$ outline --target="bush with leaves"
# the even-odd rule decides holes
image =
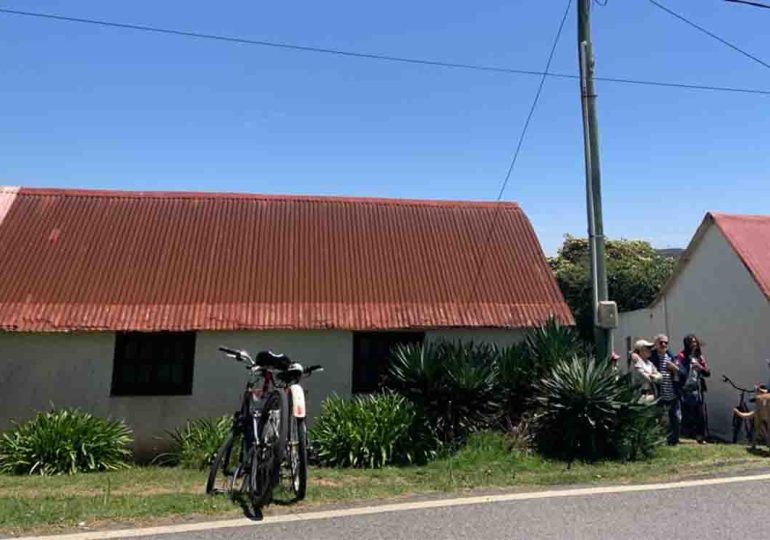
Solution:
[[[655,412],[653,403],[642,399],[637,389],[630,386],[627,378],[618,378],[616,372],[605,362],[598,362],[592,358],[574,356],[556,364],[549,374],[540,381],[535,388],[537,409],[535,420],[535,434],[538,447],[543,454],[572,461],[576,459],[591,461],[602,459],[638,459],[652,455],[658,439],[654,418]]]
[[[184,425],[169,433],[173,446],[170,452],[159,455],[154,461],[159,464],[168,465],[180,465],[185,468],[202,469],[208,467],[215,457],[218,450],[226,438],[232,426],[232,414],[219,417],[209,418],[199,418],[190,420]]]
[[[543,326],[529,330],[524,341],[499,350],[496,361],[498,366],[498,383],[504,402],[504,425],[509,429],[518,423],[530,406],[535,383],[542,378],[561,360],[585,352],[585,346],[581,341],[573,328],[561,325],[552,317]]]
[[[411,402],[396,394],[385,393],[367,395],[344,399],[335,395],[328,398],[323,402],[321,412],[312,429],[311,436],[321,464],[329,466],[367,468],[379,468],[388,465],[423,464],[436,456],[437,442],[430,428]]]
[[[491,426],[498,416],[501,404],[498,393],[498,350],[493,346],[485,344],[440,342],[436,344],[430,343],[397,347],[392,356],[387,379],[388,386],[414,403],[419,411],[428,419],[434,431],[444,443],[461,443],[471,432]]]
[[[607,275],[609,297],[617,302],[620,311],[628,311],[642,308],[650,304],[671,275],[677,260],[658,252],[648,242],[637,240],[614,240],[610,239],[606,241]],[[593,310],[591,297],[589,248],[587,239],[567,236],[557,255],[549,261],[561,290],[575,317],[579,333],[583,339],[589,341],[593,340]]]
[[[44,475],[73,474],[80,472],[106,471],[127,468],[132,457],[130,446],[132,442],[132,433],[123,421],[103,419],[74,408],[67,408],[39,413],[27,422],[17,425],[11,430],[0,436],[0,472],[13,474]]]
[[[660,421],[660,412],[654,404],[640,395],[640,390],[632,384],[631,376],[627,374],[622,379],[623,393],[621,399],[622,405],[618,412],[617,425],[613,435],[613,445],[615,457],[625,461],[635,461],[653,457],[657,448],[665,441],[665,434]]]

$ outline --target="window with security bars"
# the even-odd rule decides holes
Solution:
[[[421,344],[425,336],[424,332],[399,332],[360,332],[354,333],[352,388],[352,393],[371,393],[381,388],[384,377],[389,367],[391,354],[394,348],[399,345],[416,344]]]
[[[191,395],[192,387],[196,334],[193,332],[159,332],[155,333],[135,332],[126,332],[116,334],[111,396]]]

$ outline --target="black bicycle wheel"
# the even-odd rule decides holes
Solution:
[[[291,431],[289,441],[289,457],[291,473],[291,489],[297,500],[301,500],[305,498],[307,485],[307,432],[305,418],[300,418],[292,417],[291,422]]]
[[[232,450],[234,438],[234,431],[231,430],[223,443],[220,447],[215,458],[211,464],[208,478],[206,486],[206,494],[213,494],[217,492],[217,482],[218,478],[229,482],[229,464],[232,454]],[[227,482],[224,487],[226,488],[220,491],[225,491],[229,489]]]
[[[253,506],[259,508],[269,504],[272,498],[273,489],[280,481],[280,447],[282,439],[281,416],[281,392],[275,391],[265,396],[261,404],[259,431],[257,435],[257,443],[252,448],[250,455],[250,493]]]

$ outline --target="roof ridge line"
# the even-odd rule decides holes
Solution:
[[[265,194],[257,193],[229,192],[185,191],[158,191],[118,190],[75,188],[48,188],[22,187],[17,194],[21,196],[46,196],[136,199],[145,199],[154,198],[170,200],[197,199],[219,199],[308,202],[344,203],[407,206],[475,207],[521,208],[519,204],[513,201],[485,201],[380,197],[320,195]],[[0,186],[1,191],[6,186]]]
[[[732,219],[759,219],[770,220],[770,215],[766,214],[745,214],[724,212],[714,211],[709,211],[707,214],[715,219],[725,218]]]

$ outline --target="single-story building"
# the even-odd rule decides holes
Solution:
[[[649,338],[661,332],[669,335],[674,354],[681,349],[683,336],[694,332],[705,344],[704,352],[713,375],[708,382],[707,404],[710,432],[728,440],[732,416],[731,411],[738,401],[739,395],[720,379],[723,373],[742,385],[750,388],[757,383],[767,383],[770,376],[766,359],[770,357],[770,216],[736,215],[717,213],[708,213],[678,263],[672,276],[649,308],[621,314],[617,335],[627,351],[637,337]]]
[[[549,268],[531,224],[516,203],[460,202],[210,193],[106,191],[63,189],[1,188],[0,193],[0,430],[8,428],[12,420],[22,421],[50,405],[80,407],[100,415],[124,418],[134,430],[138,452],[151,452],[165,431],[182,425],[188,418],[223,414],[236,409],[246,376],[243,367],[222,356],[216,348],[222,344],[251,351],[273,349],[306,364],[322,364],[326,371],[308,380],[310,416],[317,414],[322,400],[333,391],[343,396],[375,389],[389,348],[395,343],[442,339],[463,339],[507,344],[519,340],[525,330],[555,316],[563,325],[574,322]]]

